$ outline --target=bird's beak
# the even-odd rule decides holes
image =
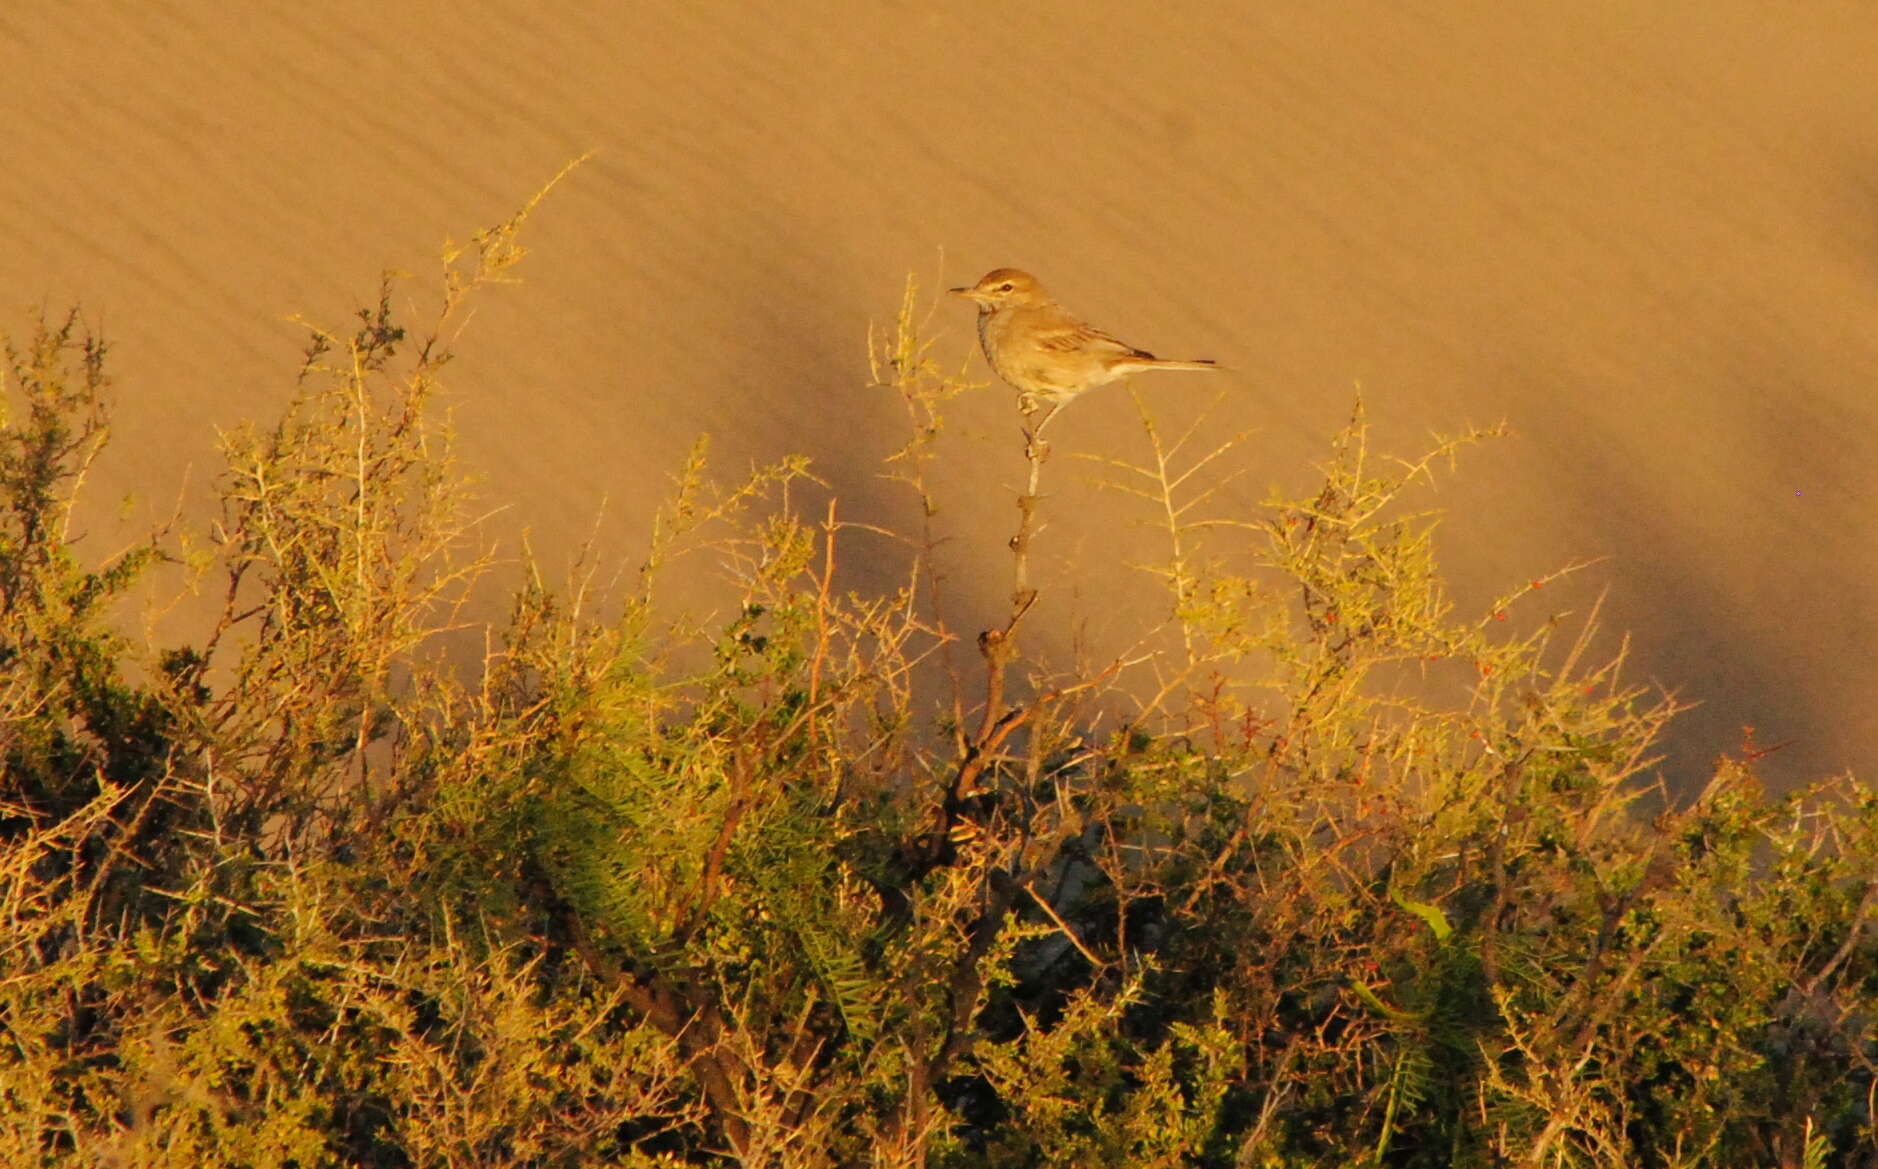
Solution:
[[[969,286],[949,289],[950,294],[959,296],[977,301],[982,299],[974,287]]]

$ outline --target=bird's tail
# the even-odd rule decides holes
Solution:
[[[1193,370],[1198,371],[1217,370],[1222,368],[1216,361],[1204,359],[1194,360],[1176,360],[1153,358],[1150,363],[1152,368],[1172,370]]]

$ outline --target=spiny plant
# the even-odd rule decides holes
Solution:
[[[433,323],[409,325],[386,288],[346,329],[316,329],[284,417],[226,433],[218,515],[205,533],[160,532],[119,555],[89,560],[68,519],[107,431],[103,346],[61,321],[11,349],[0,457],[0,907],[0,1157],[20,1165],[1148,1166],[1871,1165],[1878,799],[1845,780],[1771,798],[1746,747],[1680,799],[1653,772],[1653,743],[1674,704],[1630,685],[1589,617],[1545,612],[1546,576],[1465,614],[1444,589],[1419,491],[1484,431],[1467,431],[1405,461],[1375,453],[1360,406],[1333,440],[1313,490],[1248,506],[1230,494],[1249,440],[1170,430],[1138,403],[1143,446],[1095,461],[1125,506],[1164,535],[1164,605],[1142,613],[1134,649],[1085,667],[1048,660],[1057,585],[1031,563],[1060,461],[1032,440],[1010,559],[1011,605],[983,631],[946,624],[932,552],[951,536],[933,467],[961,379],[939,366],[911,283],[894,326],[873,338],[874,380],[905,402],[911,432],[887,467],[921,506],[897,589],[857,595],[840,572],[862,529],[795,459],[720,486],[699,448],[681,469],[642,570],[616,595],[523,569],[478,669],[451,666],[442,651],[498,573],[438,412],[454,320],[521,257],[515,234],[534,205],[448,254]],[[190,645],[150,650],[115,631],[111,606],[165,556],[187,564],[221,601],[218,619]],[[714,617],[668,603],[672,567],[702,555],[724,570],[730,603]]]

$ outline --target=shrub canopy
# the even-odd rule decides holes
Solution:
[[[1669,703],[1627,685],[1589,622],[1544,612],[1544,580],[1523,583],[1478,615],[1455,611],[1415,494],[1476,432],[1406,462],[1370,451],[1360,410],[1331,445],[1315,492],[1221,512],[1238,442],[1165,435],[1143,411],[1144,455],[1110,460],[1106,474],[1165,534],[1165,606],[1141,615],[1138,653],[1074,670],[1031,652],[1037,627],[1063,616],[1027,556],[1048,515],[1049,448],[1030,441],[1008,617],[987,631],[949,629],[935,610],[931,560],[946,515],[928,476],[951,394],[916,327],[915,290],[874,348],[875,382],[906,402],[910,438],[888,469],[923,505],[898,592],[856,596],[839,582],[853,530],[831,502],[804,508],[809,468],[790,461],[723,488],[698,454],[681,472],[637,586],[617,598],[524,574],[478,668],[448,665],[440,648],[491,571],[434,399],[462,304],[519,259],[516,217],[447,255],[437,322],[414,334],[382,297],[345,330],[315,330],[293,405],[279,421],[225,434],[219,515],[201,533],[160,532],[123,555],[91,560],[70,530],[81,481],[108,438],[104,347],[67,318],[9,345],[0,481],[0,1155],[6,1165],[1146,1167],[1871,1165],[1878,799],[1845,781],[1769,797],[1744,749],[1692,796],[1672,800],[1649,771]],[[162,561],[185,565],[222,605],[215,624],[187,646],[151,650],[118,632],[112,606]],[[669,565],[702,548],[727,568],[736,596],[725,617],[673,620],[660,588]]]

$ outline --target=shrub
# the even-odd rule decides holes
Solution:
[[[433,403],[461,306],[515,263],[524,211],[447,256],[437,320],[418,334],[393,317],[388,289],[348,330],[315,330],[294,403],[277,423],[226,434],[219,518],[195,540],[160,532],[125,555],[89,564],[67,528],[80,483],[106,439],[104,348],[66,319],[9,348],[8,412],[0,443],[0,743],[6,766],[0,818],[0,1154],[8,1164],[829,1166],[1870,1165],[1875,948],[1865,929],[1878,898],[1878,799],[1845,781],[1769,797],[1746,749],[1680,800],[1649,769],[1670,704],[1625,684],[1595,629],[1537,609],[1545,579],[1466,616],[1447,598],[1414,492],[1482,431],[1402,462],[1371,452],[1361,409],[1335,438],[1314,493],[1218,512],[1240,439],[1203,449],[1143,416],[1144,454],[1104,472],[1166,533],[1165,610],[1141,615],[1140,651],[1084,670],[1053,668],[1030,646],[1054,596],[1029,565],[1052,452],[1029,441],[1008,615],[971,639],[935,616],[931,559],[944,514],[928,476],[953,394],[918,330],[915,289],[874,349],[875,380],[905,401],[912,432],[889,469],[923,503],[898,592],[855,596],[839,580],[852,529],[794,461],[715,487],[701,450],[682,471],[637,589],[610,600],[526,573],[479,669],[451,668],[440,645],[491,568]],[[220,619],[190,646],[148,651],[113,631],[109,607],[163,557],[190,563],[223,601]],[[659,591],[668,565],[702,548],[731,569],[729,615],[701,624],[672,619]],[[975,668],[931,666],[976,641]]]

